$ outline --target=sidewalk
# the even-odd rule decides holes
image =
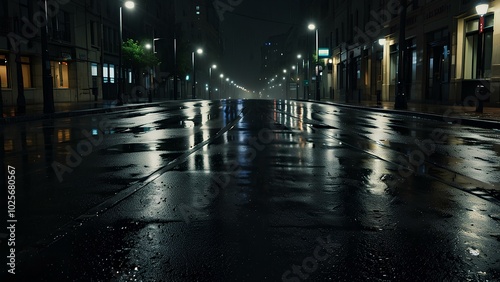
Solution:
[[[376,102],[370,101],[363,101],[360,103],[345,103],[328,99],[322,99],[320,102],[334,105],[375,111],[380,112],[389,112],[407,115],[410,115],[433,119],[441,121],[447,121],[452,119],[459,120],[462,124],[487,128],[493,128],[500,129],[500,107],[483,107],[483,113],[476,113],[475,107],[467,107],[451,105],[426,104],[408,102],[408,109],[404,110],[398,110],[394,109],[394,102],[382,102],[378,106]]]
[[[70,102],[54,103],[55,113],[51,114],[44,114],[43,109],[43,104],[29,105],[26,106],[26,113],[18,115],[16,106],[7,106],[3,107],[3,116],[0,120],[0,124],[44,119],[49,118],[55,118],[75,116],[89,114],[103,113],[112,111],[134,109],[143,108],[153,106],[158,106],[167,101],[153,101],[152,103],[142,102],[138,102],[128,103],[121,106],[117,106],[115,101],[101,101],[96,102],[92,101],[86,102]]]

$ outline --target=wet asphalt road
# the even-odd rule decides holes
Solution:
[[[450,123],[302,102],[263,100],[172,102],[164,106],[105,114],[7,125],[3,131],[3,165],[16,167],[16,276],[4,276],[25,281],[500,281],[500,132],[456,125]],[[2,234],[2,249],[7,235]]]

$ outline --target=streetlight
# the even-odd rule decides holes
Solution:
[[[304,71],[304,59],[303,61],[302,56],[303,55],[299,54],[297,56],[297,101],[299,98],[299,83],[300,79],[299,76],[299,62],[301,58],[302,60],[302,71]],[[305,92],[305,88],[304,86],[304,90]]]
[[[481,1],[476,7],[476,13],[480,16],[479,20],[478,33],[479,33],[478,48],[480,52],[479,65],[480,63],[479,70],[479,78],[483,80],[484,76],[485,43],[484,29],[485,23],[484,15],[488,12],[489,6],[488,1]],[[480,81],[476,87],[476,91],[480,91],[476,95],[478,94],[483,95],[486,88]],[[476,112],[481,113],[483,112],[483,103],[482,99],[478,99],[478,103],[476,106]]]
[[[284,84],[285,92],[284,90],[285,97],[285,101],[288,97],[288,82],[286,81],[287,69],[283,69],[283,71],[284,77],[283,75]]]
[[[476,11],[479,16],[480,16],[479,21],[478,31],[479,35],[479,41],[478,39],[479,44],[478,49],[480,50],[480,54],[479,63],[480,64],[478,77],[480,78],[484,78],[484,49],[485,45],[484,38],[484,28],[485,24],[484,19],[484,15],[488,12],[489,6],[488,2],[486,1],[481,1],[476,7]]]
[[[119,10],[120,14],[119,15],[119,37],[120,35],[119,44],[120,44],[119,49],[119,66],[118,64],[119,72],[119,76],[118,80],[119,85],[119,89],[117,97],[117,105],[123,105],[123,101],[124,83],[123,66],[122,68],[123,54],[122,55],[123,42],[123,18],[122,5],[120,5]],[[135,7],[135,3],[132,1],[125,1],[123,6],[128,9],[132,9]]]
[[[219,95],[219,99],[223,98],[222,97],[222,92],[223,82],[224,74],[220,74],[220,86]]]
[[[316,54],[315,74],[316,76],[316,100],[320,101],[320,87],[319,83],[320,79],[319,68],[319,33],[318,29],[315,24],[312,24],[312,23],[308,25],[308,29],[312,31],[314,30],[315,31],[316,39],[315,38]]]
[[[208,97],[209,101],[211,99],[212,87],[212,69],[216,69],[217,67],[217,65],[213,64],[215,65],[212,65],[209,69],[209,80],[208,93]]]
[[[157,54],[156,49],[156,43],[154,42],[165,39],[167,38],[153,38],[152,41],[152,43],[146,43],[145,46],[146,49],[150,50],[152,49],[153,54]],[[151,79],[152,77],[151,86],[152,86],[154,90],[154,94],[156,95],[155,79],[156,75],[156,65],[152,67],[151,72],[152,70]],[[152,93],[149,93],[148,96],[149,96],[148,101],[151,102],[152,102]]]
[[[401,0],[400,5],[401,6],[400,19],[399,42],[398,47],[399,55],[398,74],[397,91],[395,99],[395,109],[407,109],[407,101],[405,87],[406,89],[405,80],[405,68],[406,44],[406,33],[405,35],[406,27],[406,17],[408,2],[408,0]]]
[[[195,51],[193,51],[192,54],[192,64],[193,74],[192,91],[192,99],[195,99],[196,97],[196,77],[195,60]],[[199,48],[196,51],[196,53],[200,55],[203,54],[203,49]]]

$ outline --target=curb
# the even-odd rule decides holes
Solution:
[[[101,114],[106,113],[123,111],[150,107],[161,106],[166,102],[153,102],[155,103],[150,103],[118,106],[107,108],[88,109],[78,110],[63,112],[57,112],[49,114],[41,114],[20,116],[0,118],[0,124],[11,124],[19,122],[24,122],[42,120],[71,117],[88,115],[93,114]]]
[[[344,104],[325,101],[305,100],[299,100],[301,99],[295,101],[312,102],[341,107],[354,109],[368,111],[383,113],[390,113],[421,118],[434,120],[447,123],[452,123],[456,124],[482,128],[487,129],[496,129],[500,130],[500,121],[469,118],[460,117],[457,112],[451,112],[449,116],[435,114],[404,110],[386,109],[376,107],[353,105]],[[449,121],[445,120],[446,117]]]

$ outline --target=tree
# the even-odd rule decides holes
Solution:
[[[159,61],[154,53],[146,50],[143,46],[139,44],[139,42],[132,39],[128,39],[128,40],[124,42],[122,47],[123,61],[124,66],[131,68],[135,71],[140,71],[146,68],[151,67],[158,65]]]

